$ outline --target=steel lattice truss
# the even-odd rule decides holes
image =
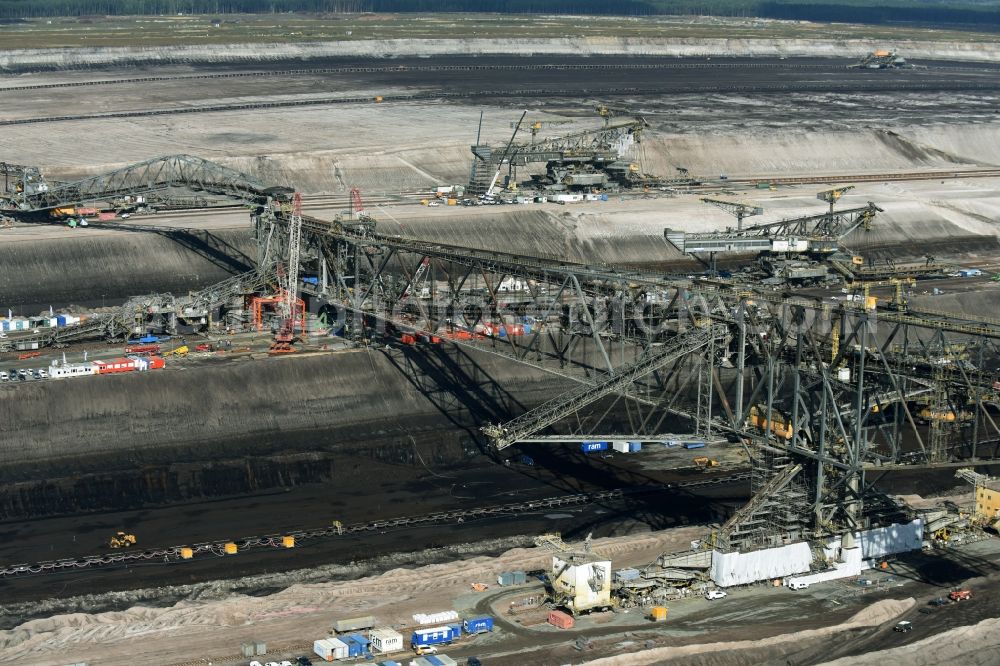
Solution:
[[[614,124],[598,129],[585,131],[560,137],[542,139],[533,143],[513,145],[509,151],[495,150],[488,146],[473,146],[473,153],[477,158],[488,162],[492,160],[495,167],[500,159],[511,164],[518,165],[556,160],[597,156],[613,160],[618,158],[632,141],[637,141],[646,125],[642,119]]]
[[[80,180],[22,192],[14,198],[15,207],[23,212],[39,211],[59,207],[98,201],[106,201],[122,196],[157,192],[174,188],[220,195],[244,201],[264,204],[274,189],[230,168],[191,155],[174,155],[149,160],[107,173]]]
[[[261,292],[275,285],[276,275],[274,266],[270,265],[241,274],[184,296],[175,296],[171,294],[155,294],[133,297],[121,306],[89,316],[85,321],[77,325],[48,329],[34,336],[19,336],[16,342],[26,349],[35,342],[40,346],[63,346],[67,343],[90,339],[104,339],[110,341],[126,340],[133,335],[137,327],[141,329],[152,315],[160,316],[169,319],[202,313],[246,296]],[[6,339],[0,346],[0,351],[12,349],[14,344]]]
[[[796,218],[770,223],[746,226],[739,230],[734,229],[723,232],[701,233],[689,233],[684,235],[687,241],[722,239],[726,238],[793,237],[797,238],[835,241],[843,238],[858,228],[867,228],[876,215],[883,210],[870,201],[864,206],[840,210],[833,213],[825,212],[820,214]]]
[[[662,346],[653,348],[634,362],[618,367],[594,385],[584,384],[579,388],[569,391],[501,426],[491,425],[482,429],[492,439],[495,447],[500,450],[535,434],[547,426],[554,424],[596,401],[614,392],[625,392],[637,380],[686,356],[707,347],[714,337],[721,338],[725,332],[725,328],[708,326],[680,333]]]
[[[961,465],[994,455],[1000,432],[996,416],[1000,401],[989,366],[1000,356],[1000,324],[973,316],[864,309],[861,305],[828,303],[749,290],[722,282],[676,280],[663,275],[450,246],[377,234],[371,224],[352,228],[307,217],[303,219],[303,269],[322,276],[315,295],[347,311],[347,332],[360,338],[379,325],[436,337],[561,375],[584,386],[492,430],[500,447],[558,425],[553,416],[577,413],[597,397],[620,396],[615,413],[629,412],[623,437],[656,433],[664,413],[687,415],[694,430],[730,432],[753,444],[754,489],[784,493],[776,509],[803,517],[810,530],[829,533],[862,526],[882,500],[865,475],[892,468]],[[531,312],[536,326],[529,335],[497,334],[512,331],[509,314]],[[284,218],[258,220],[258,237],[283,237]],[[710,345],[692,343],[706,321],[719,328]],[[412,287],[418,273],[428,292],[421,299]],[[736,529],[729,542],[737,546],[743,533]],[[793,475],[786,471],[799,464],[803,470]]]

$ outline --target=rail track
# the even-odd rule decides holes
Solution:
[[[474,91],[433,91],[409,94],[384,95],[377,101],[373,96],[318,98],[174,108],[12,119],[0,120],[0,126],[10,126],[71,121],[117,119],[192,114],[356,104],[448,100],[453,99],[506,98],[611,97],[673,93],[726,94],[730,93],[757,94],[778,93],[861,92],[986,91],[1000,91],[1000,79],[988,82],[964,82],[960,81],[924,83],[901,81],[874,80],[839,83],[819,82],[792,84],[785,83],[744,85],[692,84],[666,84],[656,88],[622,87],[555,89],[548,88],[503,90],[497,88]]]
[[[771,183],[781,185],[824,183],[875,182],[971,178],[995,177],[1000,176],[1000,168],[981,168],[977,169],[938,171],[868,174],[841,174],[794,177],[766,177],[732,178],[725,182],[744,184]]]
[[[462,509],[337,526],[332,526],[274,534],[145,550],[132,549],[80,557],[45,561],[30,564],[0,565],[0,578],[12,578],[136,564],[173,563],[183,561],[182,548],[190,548],[192,558],[203,556],[225,557],[226,543],[235,543],[239,551],[285,548],[282,541],[285,536],[294,536],[296,546],[307,541],[355,535],[371,534],[431,525],[456,524],[505,517],[551,509],[585,505],[598,502],[614,500],[676,488],[685,489],[731,483],[748,479],[749,472],[742,471],[734,473],[666,484],[560,496],[491,506]]]

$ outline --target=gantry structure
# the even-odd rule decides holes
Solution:
[[[586,265],[543,256],[529,256],[445,244],[381,233],[372,217],[324,220],[301,214],[288,188],[271,186],[203,164],[188,171],[170,166],[191,162],[166,160],[158,167],[143,163],[149,178],[135,186],[146,192],[165,183],[221,193],[241,201],[252,200],[251,219],[257,247],[253,270],[187,297],[153,296],[134,299],[114,313],[90,320],[91,331],[70,328],[56,335],[122,335],[154,316],[169,319],[245,298],[248,293],[274,287],[280,263],[295,260],[297,274],[316,276],[315,284],[301,285],[303,297],[340,313],[346,337],[362,340],[377,332],[408,332],[559,375],[571,388],[534,409],[483,425],[483,433],[497,453],[528,439],[561,441],[569,430],[596,432],[606,422],[624,437],[650,438],[680,423],[707,437],[722,435],[745,448],[751,462],[753,499],[724,524],[718,535],[719,548],[748,550],[805,538],[856,531],[891,520],[898,509],[874,487],[878,476],[889,470],[973,466],[995,458],[1000,429],[996,419],[1000,398],[991,368],[1000,356],[1000,321],[965,314],[884,309],[871,302],[832,302],[720,280],[693,279],[606,265]],[[743,234],[805,233],[831,239],[859,226],[878,209],[872,204],[838,214],[738,230]],[[28,206],[52,206],[101,199],[127,190],[130,177],[120,173],[23,197]]]
[[[754,500],[727,525],[722,547],[742,550],[781,544],[791,539],[856,531],[897,517],[899,509],[878,492],[871,479],[888,470],[963,465],[994,455],[1000,432],[994,413],[1000,399],[988,366],[1000,353],[1000,321],[945,313],[883,310],[865,303],[832,303],[717,281],[680,279],[660,274],[474,249],[380,234],[374,225],[354,226],[303,217],[303,270],[321,275],[313,295],[343,310],[349,334],[364,337],[377,328],[440,336],[461,347],[479,350],[565,377],[579,386],[509,421],[484,425],[483,431],[498,452],[566,423],[583,422],[596,412],[614,419],[624,438],[654,436],[669,419],[685,418],[694,432],[723,434],[744,444],[751,459]],[[281,216],[258,222],[258,237],[282,238],[269,227],[285,225]],[[433,298],[417,298],[412,282],[423,272]],[[516,330],[524,312],[533,312],[531,334]]]
[[[647,122],[639,118],[607,123],[602,127],[561,136],[538,139],[534,130],[528,143],[514,143],[514,137],[503,146],[479,144],[471,146],[473,158],[468,192],[472,194],[486,194],[499,172],[506,169],[508,180],[516,178],[516,168],[533,164],[546,164],[544,181],[548,188],[577,188],[604,187],[611,183],[617,186],[661,185],[665,183],[684,184],[694,182],[686,178],[668,181],[642,174],[634,164],[623,159],[629,148],[640,141]]]

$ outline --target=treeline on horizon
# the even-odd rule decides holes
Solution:
[[[659,0],[485,0],[0,0],[0,19],[11,20],[57,17],[195,14],[218,15],[293,12],[328,13],[391,12],[463,12],[478,13],[608,15],[642,16],[647,15],[708,15],[877,24],[904,23],[974,27],[1000,26],[1000,1],[950,3],[946,0],[885,0],[877,4],[863,0]]]

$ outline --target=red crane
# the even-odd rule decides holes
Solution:
[[[356,217],[364,214],[365,212],[360,189],[356,187],[352,187],[350,191],[351,199],[351,212]]]

